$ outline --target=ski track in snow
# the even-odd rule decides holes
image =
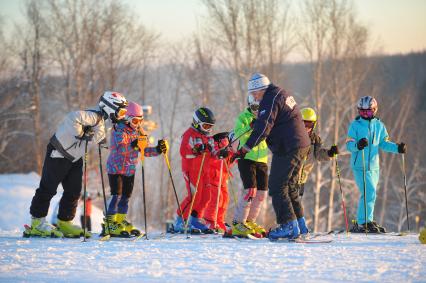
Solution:
[[[292,281],[298,282],[313,281],[318,282],[339,281],[424,282],[426,275],[426,246],[420,244],[415,234],[403,237],[379,235],[347,235],[326,236],[335,240],[329,244],[272,243],[267,240],[253,241],[240,241],[212,236],[205,237],[195,236],[187,240],[183,234],[170,239],[157,239],[133,241],[116,239],[106,242],[100,242],[96,236],[84,243],[79,239],[53,239],[23,238],[16,232],[0,231],[0,282],[19,282],[23,281],[40,282],[52,281],[57,282],[90,282],[96,280],[112,280],[120,278],[122,282],[184,282],[274,282]]]

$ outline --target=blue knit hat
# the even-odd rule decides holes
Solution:
[[[254,73],[251,77],[248,83],[248,93],[249,93],[260,90],[265,89],[269,86],[271,82],[270,81],[265,75],[258,73]]]

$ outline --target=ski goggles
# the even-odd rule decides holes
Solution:
[[[116,117],[119,119],[124,118],[125,114],[127,113],[127,109],[125,108],[118,108],[116,111]]]
[[[130,117],[130,122],[135,125],[136,125],[140,124],[143,120],[143,118],[141,117]]]
[[[372,109],[359,109],[359,112],[360,116],[366,118],[370,118],[374,117],[375,111]]]
[[[312,121],[308,121],[304,120],[303,123],[304,121],[305,128],[312,128],[312,130],[315,126],[316,122]]]
[[[212,129],[214,125],[215,124],[204,123],[200,123],[200,125],[201,129],[207,132],[210,132]]]

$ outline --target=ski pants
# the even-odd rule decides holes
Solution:
[[[83,161],[80,159],[74,163],[65,158],[52,158],[50,156],[54,148],[49,142],[47,149],[43,166],[39,187],[36,191],[31,203],[30,210],[30,214],[34,217],[38,218],[47,216],[51,200],[57,192],[57,187],[61,182],[64,191],[59,204],[58,215],[58,219],[65,221],[69,221],[74,219],[82,188],[82,173]]]
[[[108,206],[107,215],[113,215],[117,213],[123,214],[127,214],[128,210],[128,205],[130,197],[131,197],[134,185],[134,175],[128,176],[123,175],[119,174],[108,174],[109,181],[111,192],[111,199]]]
[[[269,181],[269,194],[272,198],[272,203],[276,216],[277,224],[285,224],[291,221],[295,220],[304,216],[303,206],[299,194],[298,182],[302,166],[310,147],[308,147],[293,150],[283,155],[274,153],[272,159]]]
[[[204,212],[207,206],[210,194],[205,188],[206,184],[205,180],[203,178],[202,174],[199,181],[198,188],[196,188],[196,184],[198,175],[198,173],[191,174],[185,172],[183,173],[184,177],[187,191],[187,195],[181,203],[180,208],[183,214],[183,219],[186,220],[189,214],[194,217],[201,218],[204,216]],[[195,198],[193,204],[192,210],[190,213],[190,208],[192,200],[195,194]],[[179,207],[177,210],[177,215],[181,217]]]
[[[379,170],[371,170],[366,172],[365,181],[366,187],[366,193],[367,215],[367,222],[373,221],[374,209],[376,197],[376,191],[379,179]],[[357,220],[358,224],[365,224],[365,218],[364,195],[364,183],[363,170],[353,170],[355,181],[358,187],[360,194],[359,203],[358,201]]]
[[[213,185],[209,184],[205,189],[209,194],[209,199],[204,214],[204,219],[210,222],[214,223],[214,222],[222,224],[222,227],[225,222],[225,217],[229,202],[228,188],[227,187],[226,180],[222,181],[226,183],[222,185],[220,190],[219,199],[218,198],[218,186]]]

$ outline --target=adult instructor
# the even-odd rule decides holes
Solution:
[[[272,198],[272,202],[276,217],[277,227],[268,234],[271,239],[286,238],[295,238],[299,237],[300,231],[299,226],[306,226],[305,222],[303,206],[300,199],[298,190],[297,183],[302,165],[308,153],[310,145],[310,140],[304,126],[299,108],[293,96],[292,96],[282,88],[271,83],[269,79],[264,75],[259,73],[255,73],[251,77],[248,83],[248,93],[253,96],[256,101],[260,101],[258,118],[254,124],[254,128],[249,138],[246,143],[236,154],[237,157],[242,157],[265,138],[269,148],[273,154],[269,179],[269,194]]]

